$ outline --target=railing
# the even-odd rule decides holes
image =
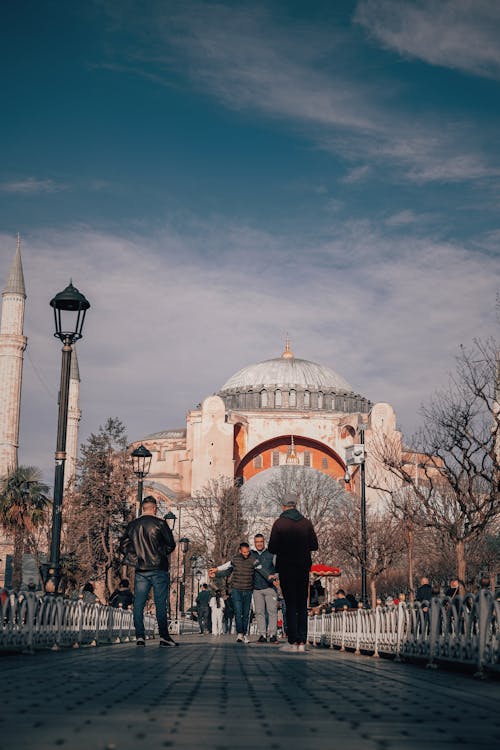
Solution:
[[[355,654],[367,652],[375,656],[382,654],[394,655],[398,660],[403,658],[424,660],[430,668],[441,662],[453,662],[477,668],[476,673],[479,677],[487,670],[500,670],[500,603],[488,590],[482,590],[477,594],[468,594],[462,598],[434,598],[429,602],[409,604],[401,603],[396,606],[380,607],[370,610],[359,609],[315,616],[309,619],[308,641],[317,646],[337,647],[341,650],[353,650]]]
[[[22,592],[18,594],[8,593],[1,606],[0,639],[0,650],[27,651],[46,648],[77,647],[84,645],[98,645],[104,643],[120,643],[131,639],[135,636],[132,611],[96,604],[87,604],[79,600],[66,600],[61,597],[41,596],[32,592]],[[151,637],[155,634],[156,619],[149,615],[145,615],[146,636]]]

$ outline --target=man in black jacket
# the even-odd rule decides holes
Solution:
[[[283,512],[273,525],[268,546],[269,552],[276,555],[276,567],[286,607],[288,645],[282,648],[292,651],[304,652],[307,638],[307,599],[311,561],[311,551],[318,550],[318,540],[311,522],[296,509],[298,498],[296,494],[289,494],[283,501],[282,508]]]
[[[135,568],[135,591],[133,611],[134,625],[136,633],[136,645],[145,647],[144,609],[150,591],[153,586],[155,604],[161,647],[166,647],[179,645],[168,634],[167,604],[170,586],[169,557],[176,545],[170,528],[165,521],[156,517],[157,511],[156,499],[152,496],[147,496],[143,501],[141,508],[141,516],[130,522],[120,542],[120,548],[125,557],[125,562]]]

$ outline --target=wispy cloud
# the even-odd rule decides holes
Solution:
[[[58,183],[50,179],[38,179],[34,177],[28,177],[22,179],[4,182],[0,183],[0,191],[8,193],[21,194],[28,194],[51,193],[67,190],[68,186],[62,183]]]
[[[392,49],[405,56],[417,58],[431,64],[459,70],[481,76],[500,78],[500,46],[498,41],[500,30],[500,4],[489,0],[394,0],[360,0],[354,19],[386,47]]]
[[[153,6],[153,16],[142,20],[144,39],[134,52],[127,51],[137,73],[143,66],[145,76],[150,78],[150,62],[156,62],[155,75],[161,75],[162,65],[166,82],[171,80],[173,71],[188,75],[193,85],[236,110],[252,110],[268,117],[280,119],[320,147],[354,164],[347,182],[367,177],[378,168],[395,170],[398,176],[416,183],[471,181],[499,175],[500,168],[487,159],[475,137],[473,123],[447,123],[445,115],[435,120],[421,112],[417,122],[413,115],[407,115],[397,98],[399,88],[380,76],[377,85],[367,83],[355,54],[352,30],[330,27],[326,30],[283,17],[276,21],[268,6],[240,6],[187,2],[174,12],[161,6]],[[379,6],[383,9],[394,4],[367,0],[359,5],[356,19],[365,25]],[[467,4],[463,1],[458,3],[464,14]],[[417,5],[425,9],[429,3]]]

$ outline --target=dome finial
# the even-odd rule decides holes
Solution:
[[[287,465],[299,465],[299,459],[295,449],[294,438],[292,434],[291,439],[290,449],[289,447],[286,460]]]
[[[294,354],[290,349],[290,342],[288,333],[286,334],[286,338],[285,351],[281,354],[282,358],[288,359],[290,358],[294,358]]]

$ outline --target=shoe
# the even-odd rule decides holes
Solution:
[[[260,643],[266,643],[267,641],[266,637],[265,637],[262,635],[260,635],[257,642]]]
[[[277,637],[278,636],[274,635],[270,637],[269,640],[270,643],[277,643],[278,641]]]
[[[143,638],[137,638],[136,641],[136,646],[145,647],[145,639]]]
[[[300,653],[305,653],[306,651],[306,645],[302,643],[297,645],[297,651]]]
[[[242,643],[243,641],[244,640],[242,635],[240,634],[238,634],[236,641]]]
[[[243,642],[246,644],[250,643],[250,639],[245,635],[243,638]]]
[[[289,643],[282,646],[280,647],[280,651],[288,653],[297,653],[298,651],[298,645],[296,644],[289,644]]]
[[[178,647],[176,646],[180,645],[171,638],[160,638],[159,646],[162,647]]]

